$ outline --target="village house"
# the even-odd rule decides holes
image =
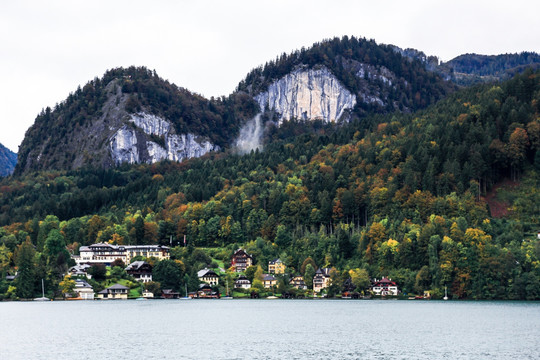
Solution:
[[[85,281],[80,279],[75,279],[75,284],[74,291],[77,295],[77,298],[84,300],[94,300],[94,298],[95,294],[93,289],[92,286]]]
[[[75,265],[68,269],[68,273],[73,277],[85,277],[91,280],[92,276],[86,272],[90,269],[92,265],[85,264],[81,264],[83,265]]]
[[[98,299],[120,299],[127,300],[129,291],[129,288],[120,284],[116,284],[104,290],[103,290],[98,293]]]
[[[265,274],[264,276],[263,274],[263,286],[266,288],[271,288],[275,286],[277,286],[277,279],[273,276],[269,274]]]
[[[251,282],[246,276],[242,275],[240,275],[234,284],[234,288],[238,288],[247,289],[251,288]]]
[[[278,258],[271,261],[269,261],[268,270],[269,268],[269,273],[280,274],[284,274],[285,272],[286,265]]]
[[[115,245],[104,243],[99,243],[88,246],[80,246],[79,251],[80,255],[72,255],[73,260],[79,265],[84,264],[103,264],[109,266],[116,260],[119,259],[125,264],[129,264],[134,257],[141,256],[146,258],[150,257],[154,257],[159,260],[168,259],[170,258],[169,251],[169,247],[160,245]]]
[[[303,276],[299,275],[295,275],[297,276],[294,276],[290,279],[289,284],[290,286],[295,288],[299,290],[303,290],[307,289]]]
[[[199,271],[197,274],[199,281],[209,284],[213,286],[218,285],[219,281],[219,275],[216,274],[213,270],[205,268],[205,269]]]
[[[375,295],[386,296],[390,295],[391,296],[397,296],[398,294],[398,288],[396,283],[390,279],[384,277],[380,280],[375,279],[372,284],[372,288],[371,289]]]
[[[200,298],[219,298],[220,296],[218,292],[214,292],[211,286],[207,283],[199,284],[199,288],[197,292],[197,297]]]
[[[172,289],[163,289],[162,292],[162,298],[167,299],[178,299],[180,295],[180,294]]]
[[[330,282],[330,268],[319,268],[316,272],[314,277],[313,280],[313,289],[315,292],[319,292],[328,287]]]
[[[145,283],[152,281],[152,266],[148,263],[144,261],[135,261],[128,265],[125,269],[126,273],[134,277],[137,281]]]
[[[241,248],[237,250],[236,250],[232,257],[231,263],[232,267],[234,267],[236,272],[242,272],[246,270],[246,268],[253,265],[253,260],[252,256],[247,253]]]

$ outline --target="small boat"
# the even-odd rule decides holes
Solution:
[[[50,301],[50,299],[44,296],[44,282],[42,278],[42,297],[38,298],[35,298],[32,300],[37,301]]]
[[[267,299],[278,299],[278,297],[271,295],[273,296],[268,296]]]
[[[448,301],[447,288],[445,285],[445,295],[443,299],[444,300],[446,301],[447,299]]]

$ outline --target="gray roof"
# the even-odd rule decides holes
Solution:
[[[76,265],[69,268],[69,272],[73,272],[74,271],[78,273],[85,273],[90,267],[91,269],[91,265],[87,264],[84,264],[80,265]]]
[[[125,268],[125,270],[136,270],[138,269],[146,263],[145,261],[134,261]]]
[[[85,281],[80,279],[76,279],[75,282],[76,280],[75,288],[86,288],[93,289],[93,288],[89,283]]]
[[[197,275],[199,279],[200,278],[206,276],[211,276],[220,277],[211,269],[209,269],[205,268],[205,269],[198,271]]]
[[[273,276],[268,274],[266,274],[263,279],[265,281],[273,281],[277,279]]]
[[[106,289],[114,289],[125,290],[129,290],[129,288],[120,284],[116,283],[118,284],[113,285]]]

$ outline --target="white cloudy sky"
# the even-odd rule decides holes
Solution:
[[[424,0],[349,1],[291,0],[212,0],[186,1],[92,0],[2,1],[0,5],[0,143],[17,152],[26,131],[42,108],[61,102],[72,91],[97,76],[101,77],[106,70],[117,66],[143,65],[156,70],[159,75],[178,85],[209,97],[229,94],[249,70],[282,53],[309,46],[315,42],[336,36],[351,35],[373,39],[380,43],[416,48],[445,61],[464,53],[496,54],[526,51],[540,52],[540,0],[491,1],[459,0],[448,1]]]

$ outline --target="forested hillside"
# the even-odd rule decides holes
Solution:
[[[17,159],[17,155],[11,151],[1,144],[0,145],[0,177],[6,176],[11,174],[13,172]]]
[[[159,125],[149,124],[152,132],[134,141],[133,146],[140,148],[142,152],[146,152],[144,144],[150,141],[164,147],[168,133],[180,135],[190,133],[210,140],[215,146],[226,147],[237,133],[242,123],[256,114],[258,110],[256,104],[251,97],[244,93],[238,92],[227,97],[208,99],[172,84],[158,76],[156,72],[142,67],[114,68],[106,72],[102,78],[96,78],[77,90],[52,109],[48,106],[37,117],[34,123],[27,132],[20,148],[19,157],[15,173],[20,174],[34,171],[55,169],[66,170],[89,166],[108,168],[115,165],[109,153],[112,138],[119,129],[135,129],[136,125],[129,120],[131,114],[151,114],[153,118],[157,117],[161,123],[170,122],[172,126],[164,135],[151,128]]]
[[[476,83],[506,80],[528,68],[536,69],[540,68],[540,55],[533,52],[523,52],[518,54],[487,55],[471,54],[467,54],[461,55],[445,63],[440,64],[438,71],[451,74],[454,81],[461,85],[470,85]]]
[[[339,127],[326,124],[286,122],[283,127],[271,129],[267,135],[273,139],[265,149],[244,156],[222,153],[180,163],[164,162],[151,165],[126,166],[107,170],[88,169],[68,172],[45,172],[1,181],[0,210],[2,271],[13,272],[14,266],[23,267],[19,253],[31,243],[43,254],[47,241],[64,243],[76,253],[78,246],[99,242],[111,242],[119,244],[168,243],[172,235],[175,245],[186,235],[189,247],[173,249],[172,255],[182,275],[176,288],[196,286],[196,272],[213,261],[194,247],[204,247],[214,258],[227,264],[234,249],[243,245],[263,268],[271,258],[281,257],[291,272],[305,272],[308,263],[319,267],[334,267],[329,295],[339,292],[342,284],[352,274],[366,273],[371,277],[391,276],[406,293],[421,293],[427,289],[440,296],[446,286],[454,298],[493,299],[540,299],[540,245],[536,237],[539,225],[540,117],[540,73],[527,71],[522,75],[502,84],[477,86],[455,93],[425,110],[411,114],[377,115]],[[510,213],[506,218],[493,218],[482,196],[504,178],[511,178],[519,185],[509,201]],[[50,284],[59,284],[52,270],[67,263],[64,255],[47,252],[33,276],[37,279],[45,273]],[[9,292],[8,284],[4,284],[0,292]]]

